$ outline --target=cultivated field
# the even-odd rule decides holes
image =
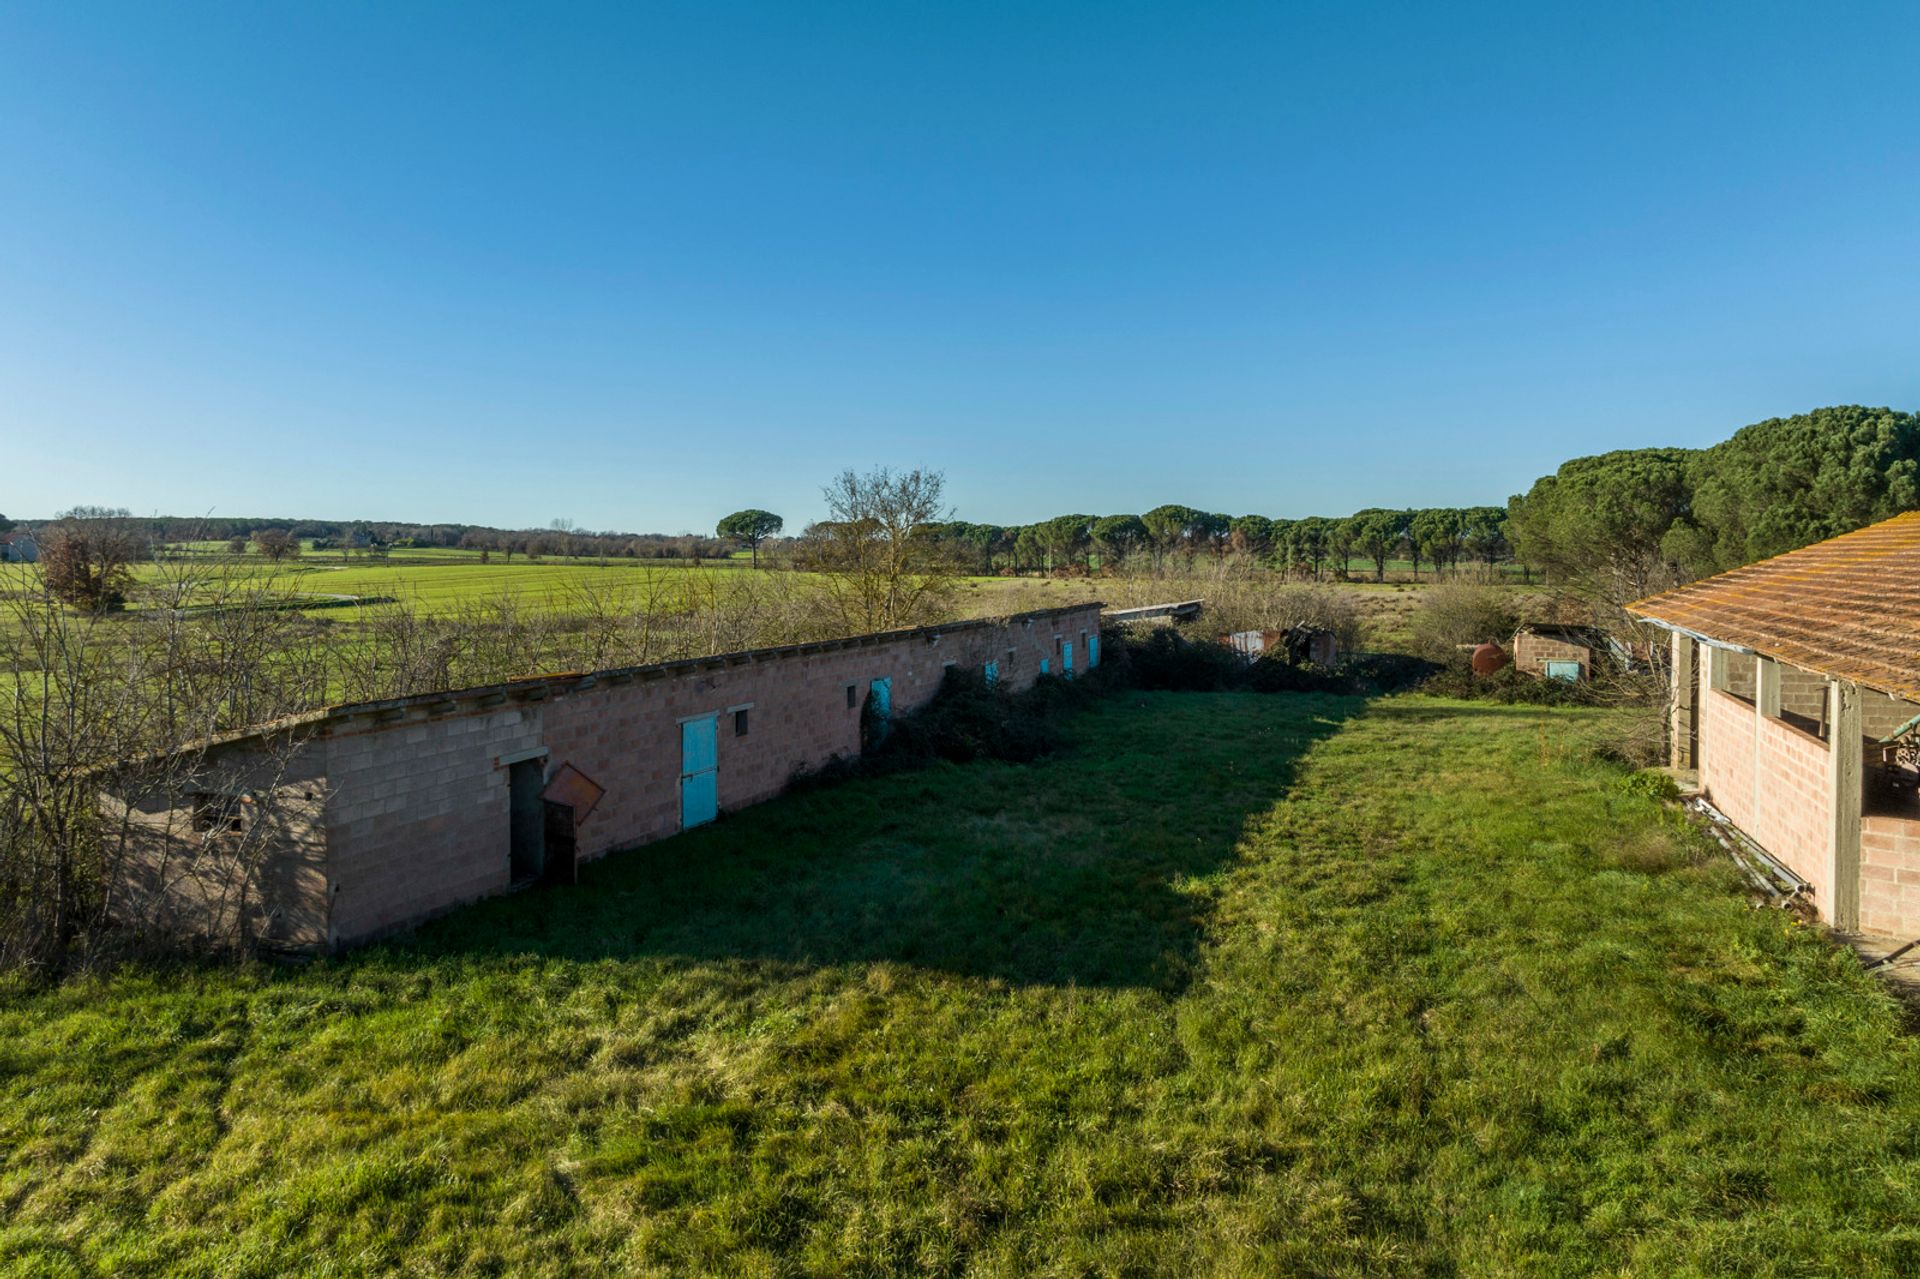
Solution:
[[[422,616],[444,616],[509,600],[533,611],[563,613],[577,609],[589,593],[613,605],[671,610],[725,595],[743,585],[768,581],[741,558],[703,562],[702,566],[645,560],[481,559],[472,551],[396,551],[389,559],[310,557],[277,565],[249,557],[215,556],[137,566],[133,606],[138,608],[164,579],[190,573],[205,577],[214,591],[229,583],[281,597],[304,612],[338,622],[363,621],[378,605],[403,604]],[[969,577],[959,583],[958,603],[964,616],[979,616],[1098,597],[1096,579]],[[0,590],[33,590],[37,571],[29,565],[0,565]]]
[[[799,794],[589,868],[580,886],[487,902],[391,945],[302,968],[173,967],[74,982],[0,1003],[0,1267],[27,1274],[1389,1275],[1394,1274],[1914,1274],[1920,1256],[1920,1047],[1854,960],[1780,914],[1754,910],[1696,837],[1594,752],[1617,728],[1608,715],[1437,701],[1119,693],[1072,720],[1074,749],[1036,764],[947,766]]]

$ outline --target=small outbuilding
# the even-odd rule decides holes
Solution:
[[[29,530],[20,529],[0,534],[0,562],[23,563],[33,563],[39,560],[39,549],[34,534]]]
[[[1297,626],[1282,629],[1250,630],[1221,635],[1218,640],[1250,663],[1269,655],[1278,657],[1291,665],[1311,664],[1331,668],[1339,659],[1338,637],[1331,631],[1313,627]]]
[[[1615,653],[1615,647],[1606,633],[1594,626],[1524,625],[1514,635],[1511,647],[1513,663],[1518,670],[1538,676],[1582,684],[1593,678],[1597,660]]]
[[[1911,512],[1845,535],[1636,602],[1628,612],[1670,633],[1672,650],[1671,764],[1697,771],[1703,795],[1743,833],[1807,884],[1820,915],[1841,929],[1920,937],[1920,634],[1920,512]]]

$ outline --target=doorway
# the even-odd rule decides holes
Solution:
[[[539,879],[544,868],[546,815],[541,793],[544,787],[545,759],[537,758],[517,762],[509,765],[510,813],[510,881],[516,885]]]

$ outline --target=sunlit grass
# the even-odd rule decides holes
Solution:
[[[1032,766],[949,766],[796,795],[588,869],[581,886],[485,903],[395,944],[301,969],[168,969],[79,982],[0,1005],[0,1268],[47,1274],[1512,1274],[1913,1274],[1920,1254],[1920,1052],[1854,960],[1778,914],[1753,910],[1689,832],[1592,755],[1606,715],[1432,701],[1135,694],[1105,702],[1073,723],[1074,750]]]

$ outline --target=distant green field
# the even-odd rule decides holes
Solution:
[[[709,592],[721,593],[771,581],[770,573],[756,574],[746,560],[706,561],[699,570],[675,561],[494,558],[483,564],[475,551],[426,548],[398,551],[385,560],[356,556],[347,564],[324,554],[276,565],[254,556],[161,561],[139,566],[135,580],[149,591],[169,576],[186,571],[209,571],[220,581],[245,580],[246,584],[312,604],[305,611],[341,622],[358,620],[368,609],[343,603],[350,599],[397,602],[429,615],[447,615],[468,607],[508,600],[534,611],[574,611],[587,591],[608,597],[625,609],[653,611],[682,609]],[[975,616],[1098,597],[1099,583],[1088,579],[973,578],[960,582],[958,605],[961,614]],[[38,572],[32,565],[0,565],[0,590],[32,589]],[[137,586],[133,607],[143,603]]]

